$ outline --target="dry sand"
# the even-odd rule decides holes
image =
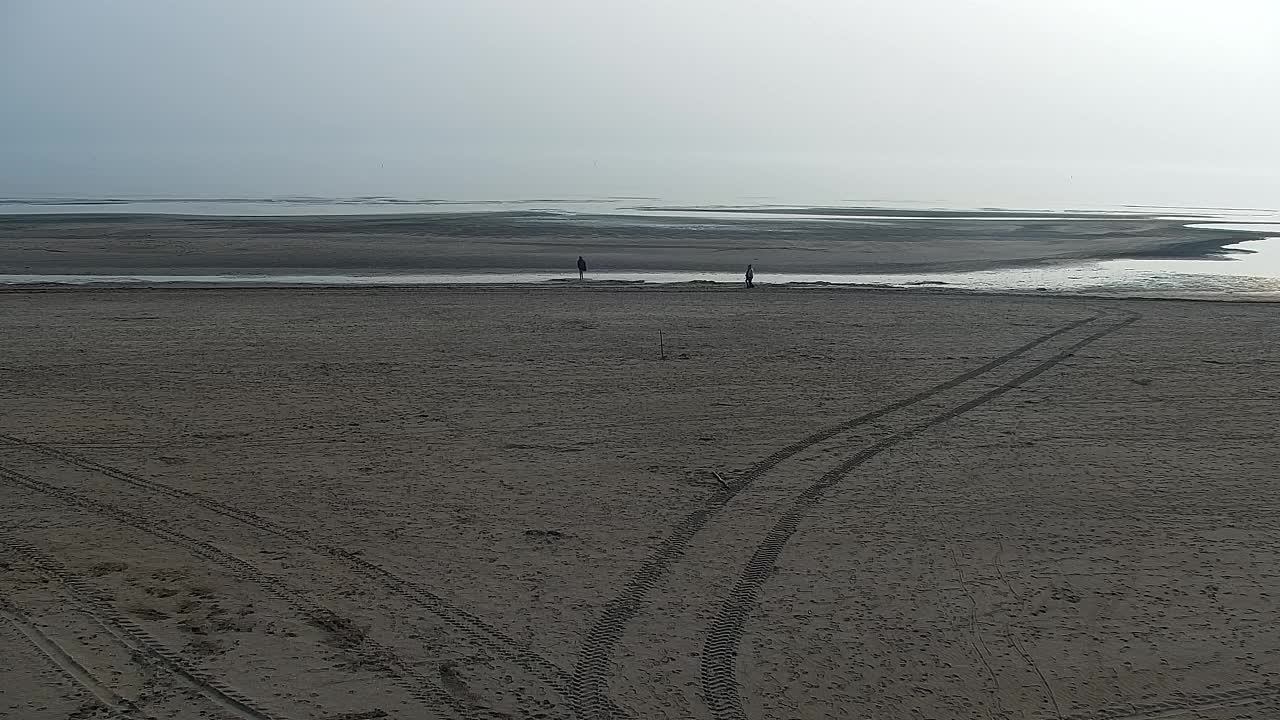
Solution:
[[[0,293],[0,716],[16,718],[887,718],[1215,719],[1280,717],[1280,526],[1274,489],[1280,356],[1275,305],[1104,301],[871,291],[490,288],[478,290],[96,290]]]

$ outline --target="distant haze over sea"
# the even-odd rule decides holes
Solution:
[[[936,210],[974,211],[1142,213],[1202,216],[1206,218],[1225,218],[1240,222],[1275,222],[1277,211],[1262,204],[1229,206],[1136,204],[1094,205],[1062,202],[1033,205],[983,205],[936,201],[919,201],[865,198],[839,198],[821,203],[797,198],[750,196],[693,199],[635,195],[615,196],[539,196],[473,199],[467,198],[367,195],[349,196],[282,195],[278,196],[84,195],[56,194],[43,195],[17,194],[0,197],[0,214],[53,213],[154,213],[184,215],[310,215],[447,213],[458,212],[545,211],[599,214],[663,214],[691,209],[749,211],[758,218],[761,212],[790,208],[824,210],[871,208],[917,212]]]

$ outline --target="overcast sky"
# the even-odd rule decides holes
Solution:
[[[488,198],[653,194],[671,200],[705,201],[767,196],[788,201],[911,200],[987,205],[1167,203],[1275,207],[1280,201],[1280,6],[1276,0],[655,0],[402,0],[190,0],[0,0],[0,195],[395,195],[407,197]]]

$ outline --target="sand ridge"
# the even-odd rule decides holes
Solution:
[[[243,275],[454,274],[460,272],[560,272],[576,278],[575,257],[586,256],[592,278],[616,271],[743,272],[749,262],[761,273],[869,274],[968,271],[1123,258],[1175,258],[1215,256],[1227,245],[1258,238],[1249,232],[1189,227],[1193,218],[1142,213],[1089,215],[1032,213],[927,211],[884,217],[885,210],[854,209],[861,219],[840,216],[852,210],[824,209],[829,218],[764,218],[745,211],[712,220],[686,208],[683,216],[580,214],[528,211],[405,215],[244,217],[110,214],[0,215],[0,275]]]

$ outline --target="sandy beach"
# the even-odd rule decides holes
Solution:
[[[1280,536],[1273,473],[1280,461],[1274,418],[1280,380],[1274,305],[823,289],[489,288],[277,290],[66,290],[0,291],[0,688],[0,716],[33,720],[98,717],[353,720],[380,718],[763,718],[1215,720],[1280,716]]]

